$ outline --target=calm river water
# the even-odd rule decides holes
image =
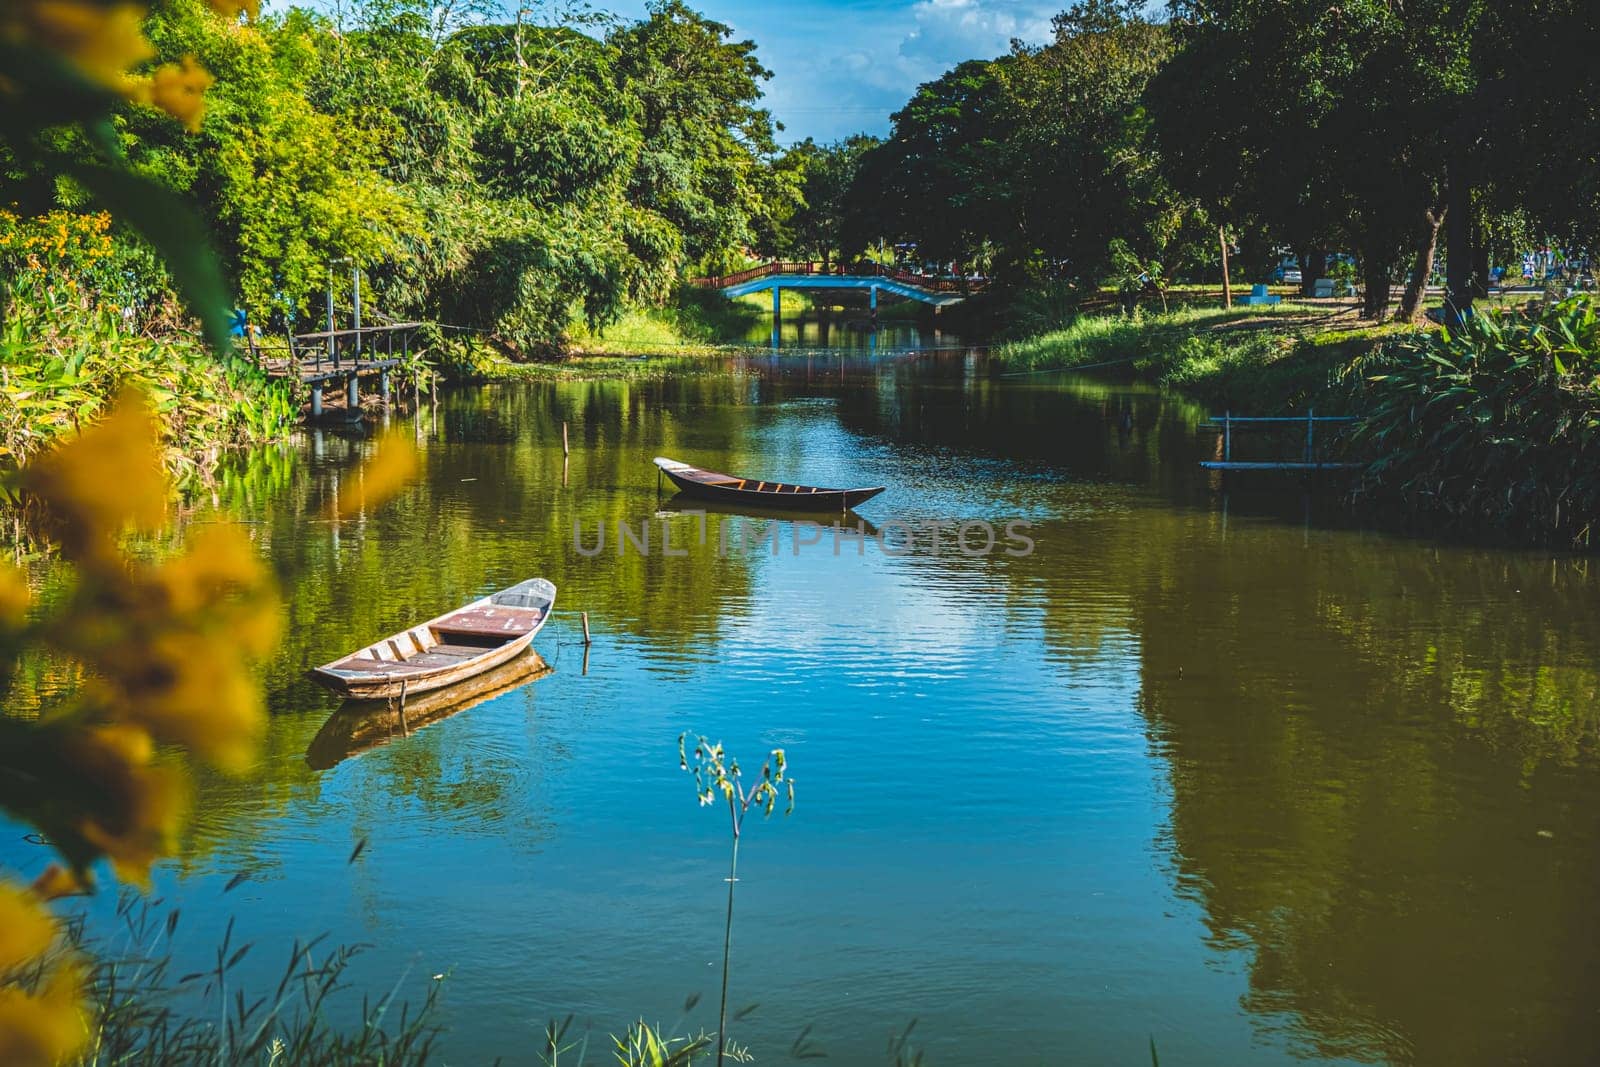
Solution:
[[[887,1036],[906,1027],[932,1063],[1148,1063],[1152,1037],[1166,1063],[1230,1065],[1308,1060],[1451,1064],[1585,1063],[1600,1045],[1600,774],[1596,743],[1600,588],[1583,560],[1430,543],[1342,527],[1291,483],[1227,497],[1196,466],[1214,443],[1197,425],[1207,412],[1168,396],[1061,375],[997,379],[974,352],[903,350],[904,336],[838,328],[846,352],[790,350],[718,374],[662,382],[492,386],[452,392],[420,420],[424,475],[407,494],[363,520],[332,525],[316,517],[371,444],[324,431],[256,463],[225,487],[287,585],[288,643],[267,674],[274,718],[262,764],[243,779],[206,779],[181,860],[158,871],[158,891],[183,909],[178,971],[206,967],[229,917],[256,947],[241,970],[266,991],[296,935],[370,944],[351,976],[375,995],[396,986],[414,1000],[441,974],[449,1063],[534,1063],[544,1020],[572,1013],[598,1036],[637,1017],[677,1024],[687,995],[704,996],[679,1029],[715,1028],[727,840],[725,817],[699,807],[676,755],[681,731],[721,740],[749,766],[782,745],[798,782],[797,810],[746,826],[734,934],[733,1005],[760,1005],[730,1032],[766,1063],[785,1061],[803,1028],[834,1064],[884,1064]],[[301,676],[306,666],[533,574],[559,584],[558,615],[536,642],[553,674],[319,771],[305,754],[336,702]],[[712,514],[708,533],[658,499],[655,455],[742,473],[890,488],[859,511],[891,541],[793,546],[794,526],[782,524],[779,553],[738,545],[761,522]],[[1001,532],[989,555],[956,552],[954,526],[983,521]],[[652,555],[615,552],[617,522],[652,525]],[[7,832],[0,862],[36,871],[45,854]],[[905,553],[895,522],[945,524],[940,552],[920,533]],[[1032,554],[1007,555],[1004,524],[1028,521]],[[578,611],[595,630],[586,671]]]

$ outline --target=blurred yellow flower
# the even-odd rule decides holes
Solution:
[[[418,469],[418,456],[414,444],[407,435],[393,430],[380,440],[373,454],[358,472],[355,492],[342,495],[334,514],[339,518],[349,518],[368,508],[376,507],[396,494],[412,479]]]
[[[204,110],[204,93],[214,81],[213,76],[191,58],[186,56],[180,64],[172,63],[164,64],[155,71],[148,85],[149,102],[182,122],[190,132],[198,131]]]
[[[33,960],[44,953],[54,941],[57,932],[56,921],[40,900],[28,889],[0,880],[0,976],[5,974]]]
[[[36,878],[31,887],[33,893],[43,900],[53,900],[61,897],[89,892],[90,887],[71,870],[59,864],[52,863]]]
[[[0,1062],[10,1067],[51,1067],[65,1061],[81,1048],[88,1038],[87,1018],[82,1004],[84,975],[81,965],[75,962],[58,963],[35,992],[30,993],[16,985],[0,986]]]
[[[242,656],[227,634],[168,633],[155,638],[145,650],[148,658],[143,685],[126,691],[127,701],[113,710],[118,717],[148,729],[155,737],[184,745],[207,761],[232,772],[246,769],[254,755],[257,740],[267,721],[263,697]]]
[[[59,53],[92,80],[120,92],[128,92],[130,68],[154,56],[154,49],[141,32],[146,6],[132,3],[106,4],[85,0],[19,0],[3,18],[3,26],[8,35]]]
[[[259,18],[259,0],[207,0],[208,5],[219,15],[230,20],[236,19],[240,12],[246,12],[252,19]]]
[[[190,539],[187,552],[151,570],[151,584],[164,595],[166,604],[174,614],[187,616],[216,603],[231,594],[254,591],[265,584],[266,574],[248,537],[239,526],[228,524],[203,526]]]
[[[27,609],[31,601],[31,594],[26,575],[22,570],[8,564],[0,563],[0,627],[15,629],[24,622]]]
[[[152,747],[149,736],[135,726],[102,726],[73,735],[65,744],[66,754],[84,779],[99,784],[103,801],[84,813],[77,828],[83,837],[107,856],[119,878],[147,886],[150,864],[171,852],[188,802],[187,780],[177,768],[149,764]]]
[[[61,543],[66,554],[77,561],[104,561],[116,555],[117,536],[128,526],[149,530],[159,529],[165,521],[168,488],[159,453],[157,425],[138,393],[125,393],[111,413],[73,439],[30,462],[22,471],[22,487],[44,500],[60,522]]]

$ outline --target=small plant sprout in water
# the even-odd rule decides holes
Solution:
[[[720,800],[726,803],[730,820],[730,860],[717,1046],[717,1064],[721,1067],[726,1056],[738,1057],[729,1042],[727,1032],[727,1005],[731,947],[731,935],[738,852],[744,819],[753,807],[762,809],[767,817],[775,811],[779,796],[786,797],[785,815],[792,812],[794,804],[794,782],[788,773],[784,749],[774,749],[762,766],[757,780],[751,785],[745,782],[737,759],[728,756],[720,743],[714,744],[699,736],[692,753],[686,751],[686,734],[681,734],[679,740],[680,768],[694,773],[696,793],[702,806],[712,806]]]

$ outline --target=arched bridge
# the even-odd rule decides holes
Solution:
[[[879,292],[924,302],[937,308],[958,303],[986,287],[987,279],[924,276],[871,264],[865,266],[825,268],[817,262],[789,262],[777,261],[731,274],[692,279],[691,284],[706,288],[717,288],[730,298],[770,289],[773,293],[774,311],[778,311],[780,291],[785,288],[824,290],[863,290],[869,293],[870,307],[876,309]]]

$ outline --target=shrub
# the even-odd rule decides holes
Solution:
[[[1456,328],[1401,337],[1352,364],[1348,376],[1367,404],[1367,417],[1353,439],[1374,458],[1357,491],[1447,521],[1588,544],[1600,504],[1600,325],[1593,296],[1580,296],[1523,311],[1494,311],[1472,317]]]

